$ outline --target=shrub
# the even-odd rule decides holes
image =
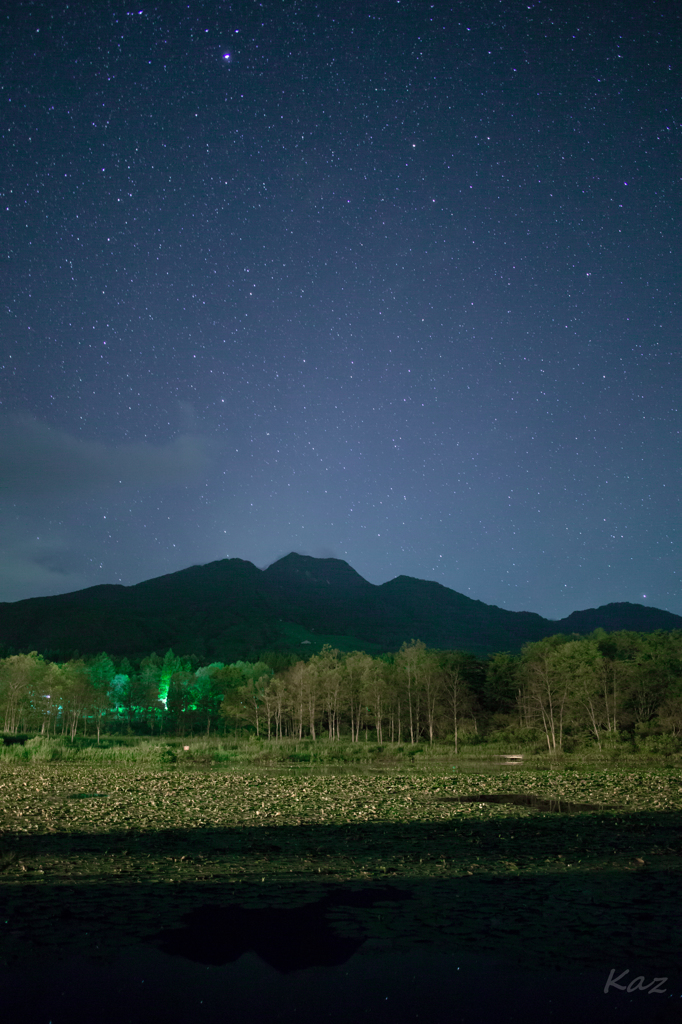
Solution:
[[[641,741],[640,748],[649,753],[666,756],[670,756],[682,752],[682,740],[668,733],[663,734],[655,734],[647,736]]]

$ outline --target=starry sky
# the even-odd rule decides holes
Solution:
[[[99,583],[132,583],[218,558],[241,557],[263,567],[290,551],[344,559],[374,584],[402,574],[433,580],[486,602],[556,618],[611,601],[641,602],[682,614],[680,567],[680,149],[682,13],[675,2],[612,0],[561,2],[374,0],[281,0],[139,4],[16,0],[3,6],[1,68],[0,601],[60,593]]]

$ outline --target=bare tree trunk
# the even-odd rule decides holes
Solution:
[[[309,728],[311,738],[316,741],[315,712],[316,714],[316,695],[314,685],[310,685],[308,691]]]
[[[601,738],[595,711],[592,700],[589,698],[587,706],[588,714],[598,745],[600,752],[602,748]]]
[[[412,690],[410,677],[408,673],[408,696],[410,739],[411,744],[415,743],[414,735],[413,718],[412,695]]]

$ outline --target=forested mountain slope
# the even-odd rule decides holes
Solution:
[[[381,585],[370,584],[343,560],[314,558],[292,553],[262,571],[250,562],[235,558],[192,567],[131,586],[102,585],[69,594],[0,604],[0,646],[5,652],[36,650],[54,659],[101,652],[131,657],[169,649],[224,661],[251,657],[264,650],[313,651],[328,638],[343,649],[397,650],[404,640],[419,639],[431,647],[464,649],[480,655],[502,650],[518,651],[524,643],[557,633],[588,633],[600,626],[608,631],[624,629],[640,631],[682,629],[682,617],[658,609],[621,602],[574,613],[556,622],[529,612],[511,612],[470,598],[437,583],[401,576]]]

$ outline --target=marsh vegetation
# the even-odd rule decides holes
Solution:
[[[420,938],[512,950],[523,934],[525,957],[546,962],[548,957],[592,958],[633,942],[649,956],[671,955],[680,943],[676,914],[681,852],[682,786],[680,770],[671,767],[623,768],[571,764],[500,769],[465,764],[458,770],[413,765],[376,771],[318,771],[313,767],[233,767],[201,761],[159,765],[112,760],[53,762],[3,760],[0,766],[0,813],[3,823],[0,857],[0,894],[5,912],[0,938],[3,957],[32,955],[38,947],[64,951],[87,948],[88,933],[92,954],[144,938],[198,906],[295,907],[319,900],[324,894],[383,884],[411,894],[410,900],[378,917],[360,908],[341,915],[352,933],[399,944]],[[490,800],[510,793],[538,799],[511,803]],[[574,813],[575,804],[599,808]]]

